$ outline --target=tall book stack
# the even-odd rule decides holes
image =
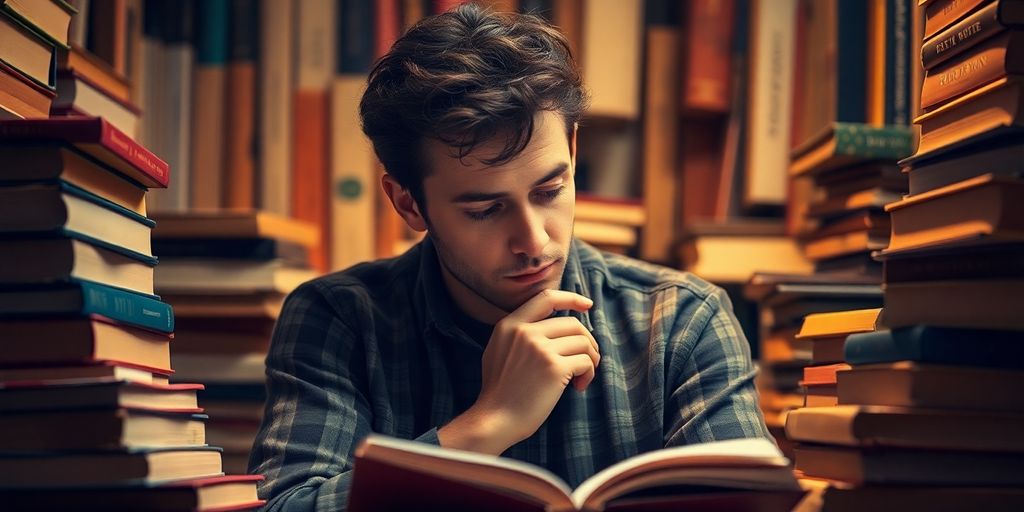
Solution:
[[[889,217],[884,210],[885,205],[901,198],[906,189],[906,181],[895,162],[912,152],[912,138],[909,126],[876,127],[858,123],[834,123],[824,135],[794,150],[790,171],[792,178],[810,181],[810,193],[806,199],[793,198],[803,203],[796,208],[797,235],[801,238],[804,255],[814,263],[815,272],[842,273],[881,277],[881,265],[871,259],[871,252],[887,247],[890,232]]]
[[[76,9],[58,0],[33,2],[0,2],[0,60],[0,119],[47,118],[56,95],[55,67],[58,49],[66,49],[68,44],[68,28]]]
[[[825,509],[861,508],[870,499],[940,510],[982,507],[991,510],[1014,510],[1024,506],[1021,430],[1024,425],[1024,405],[1011,390],[1024,382],[1018,293],[1021,288],[1022,192],[1018,107],[1024,97],[1015,76],[1020,62],[1013,49],[1024,4],[1003,0],[966,2],[924,1],[924,40],[920,57],[925,73],[920,102],[921,141],[914,155],[900,162],[909,178],[909,195],[885,207],[892,220],[889,246],[875,255],[883,264],[884,308],[878,320],[878,332],[849,335],[843,354],[851,369],[837,374],[838,407],[792,414],[786,432],[809,445],[797,450],[796,468],[819,479]]]
[[[744,287],[744,297],[757,303],[760,311],[759,328],[760,341],[756,350],[760,372],[756,382],[767,426],[786,453],[792,454],[792,446],[785,436],[784,429],[788,412],[805,404],[805,396],[801,390],[805,368],[815,362],[814,343],[806,339],[798,339],[797,335],[805,316],[825,312],[879,307],[881,303],[881,288],[872,278],[861,276],[845,276],[845,280],[835,276],[756,273]]]
[[[910,93],[913,80],[911,68],[913,16],[912,0],[805,0],[798,14],[799,38],[809,43],[798,48],[789,173],[791,183],[788,214],[789,233],[800,238],[805,255],[814,262],[816,272],[836,272],[880,276],[881,266],[870,258],[870,252],[887,246],[889,226],[883,205],[899,199],[907,186],[895,161],[912,153],[911,108]]]
[[[200,403],[212,417],[207,423],[207,438],[210,443],[224,448],[224,470],[230,472],[246,472],[249,453],[262,417],[265,394],[264,363],[275,323],[285,296],[300,284],[318,275],[310,269],[310,254],[317,245],[317,231],[309,224],[264,212],[221,211],[155,215],[158,225],[154,233],[154,251],[162,260],[155,277],[156,288],[175,309],[178,324],[171,359],[177,372],[172,380],[202,382],[206,389],[200,393]]]
[[[0,357],[0,409],[4,416],[0,465],[0,499],[15,509],[76,508],[118,510],[143,508],[172,499],[184,500],[176,510],[192,510],[203,495],[234,488],[223,504],[258,506],[253,477],[223,477],[220,450],[205,443],[203,410],[198,407],[196,393],[202,385],[167,383],[171,372],[169,342],[175,326],[172,308],[153,293],[154,269],[150,235],[154,222],[146,217],[146,190],[168,186],[169,166],[102,118],[76,118],[0,121],[0,158],[5,162],[0,189],[0,242],[4,270],[0,274],[0,336],[8,346]]]

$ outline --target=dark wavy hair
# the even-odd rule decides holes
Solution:
[[[588,106],[588,96],[583,87],[581,75],[564,35],[535,15],[490,12],[471,2],[445,13],[425,18],[398,39],[389,52],[376,63],[369,76],[368,87],[360,102],[362,125],[387,173],[409,191],[425,214],[422,181],[429,171],[423,164],[423,142],[432,138],[452,147],[461,159],[478,147],[498,135],[506,138],[504,147],[496,156],[484,161],[487,165],[502,164],[516,157],[529,143],[533,135],[535,114],[551,110],[563,118],[568,136]]]

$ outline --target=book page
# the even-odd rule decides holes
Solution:
[[[595,498],[603,499],[608,497],[603,492],[628,480],[643,476],[645,481],[652,477],[643,475],[655,472],[666,472],[676,477],[670,480],[657,479],[649,480],[658,484],[677,483],[690,483],[691,474],[681,471],[688,468],[708,469],[693,474],[695,484],[708,484],[707,477],[711,475],[710,468],[788,468],[788,461],[773,443],[765,439],[738,439],[663,449],[630,458],[607,468],[583,482],[572,494],[572,500],[577,509]],[[755,472],[726,470],[714,474],[715,483],[726,486],[731,482],[750,482],[759,479]],[[776,480],[767,471],[764,477],[772,482]],[[796,484],[791,475],[787,481]]]

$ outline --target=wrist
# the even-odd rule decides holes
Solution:
[[[475,405],[462,414],[458,416],[438,431],[439,441],[442,447],[464,450],[495,455],[499,455],[518,440],[512,436],[513,432],[504,414],[499,411],[488,409]]]

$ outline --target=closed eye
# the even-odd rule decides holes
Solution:
[[[485,210],[477,211],[465,211],[465,213],[470,219],[477,220],[485,220],[500,211],[502,207],[502,203],[496,203]]]
[[[565,185],[561,185],[553,189],[545,190],[536,192],[540,199],[545,201],[549,201],[553,200],[559,196],[565,189]]]

